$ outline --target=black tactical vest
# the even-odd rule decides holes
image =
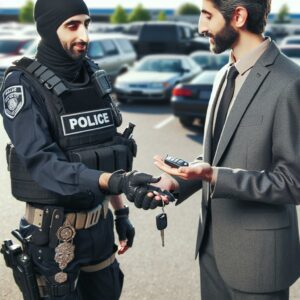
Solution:
[[[93,62],[86,60],[85,66],[89,74],[86,78],[86,82],[81,85],[73,85],[62,80],[46,67],[35,60],[24,58],[8,69],[7,73],[16,70],[22,70],[23,74],[28,78],[35,91],[34,96],[46,110],[50,131],[54,140],[60,147],[66,155],[70,162],[81,162],[90,168],[108,172],[112,172],[119,169],[131,170],[133,157],[136,153],[136,145],[133,139],[124,137],[117,133],[116,127],[120,125],[121,121],[120,115],[109,94],[111,90],[108,78]],[[66,197],[45,189],[32,180],[28,172],[19,160],[13,146],[7,148],[7,154],[12,186],[12,194],[19,200],[34,203],[54,205],[77,209],[90,208],[100,203],[104,199],[95,199],[93,194],[84,192]]]

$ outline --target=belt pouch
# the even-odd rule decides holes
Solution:
[[[116,170],[122,169],[126,171],[129,171],[130,156],[130,152],[127,146],[125,145],[115,145],[114,148],[114,153]],[[131,156],[131,162],[132,160],[132,154]]]
[[[45,245],[49,243],[49,233],[52,215],[52,213],[53,207],[44,207],[43,212],[42,224],[41,227],[36,227],[32,234],[31,240],[34,245],[41,246]]]
[[[57,232],[59,228],[63,225],[64,219],[64,209],[61,207],[54,207],[51,216],[50,230],[49,233],[49,246],[50,248],[54,248],[56,247],[58,243]]]

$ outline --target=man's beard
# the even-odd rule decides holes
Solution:
[[[237,39],[238,37],[238,32],[229,24],[230,25],[226,25],[213,37],[214,41],[214,44],[211,44],[210,49],[210,50],[216,54],[218,54],[230,49]]]
[[[64,47],[64,49],[68,55],[70,57],[74,60],[80,60],[86,56],[87,52],[87,43],[82,42],[82,43],[79,44],[85,45],[85,50],[80,52],[75,50],[74,48],[78,43],[73,43],[70,48]]]

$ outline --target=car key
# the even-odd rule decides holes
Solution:
[[[164,239],[164,231],[167,227],[167,214],[164,212],[156,216],[156,225],[158,230],[160,230],[161,236],[162,244],[163,248],[165,246]]]
[[[167,155],[164,160],[164,163],[174,168],[185,167],[189,166],[189,163],[188,162],[183,160],[183,159],[176,158],[171,156],[167,154]]]

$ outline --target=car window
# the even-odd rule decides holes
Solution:
[[[133,46],[131,44],[128,40],[122,39],[118,39],[117,42],[121,48],[124,53],[130,53],[134,52]]]
[[[212,63],[212,59],[211,56],[207,55],[197,55],[192,57],[193,59],[198,65],[203,66],[207,66],[211,64]]]
[[[141,29],[140,40],[141,40],[145,42],[149,42],[153,41],[160,42],[174,42],[174,40],[177,36],[177,27],[172,25],[143,25],[145,26]]]
[[[221,54],[219,55],[215,55],[215,60],[217,65],[222,66],[223,66],[228,63],[229,59],[229,55]]]
[[[107,56],[110,56],[119,54],[118,50],[115,44],[112,40],[105,40],[101,41],[102,46],[104,51]]]
[[[88,56],[93,59],[94,58],[99,58],[104,56],[104,51],[100,42],[98,41],[92,41],[89,43],[88,52]]]
[[[292,40],[288,40],[286,44],[300,44],[300,39],[290,39]]]
[[[300,49],[296,49],[290,48],[292,49],[287,48],[284,48],[280,50],[282,51],[282,52],[289,57],[293,57],[300,58]]]
[[[181,60],[177,59],[166,59],[160,58],[162,59],[148,59],[144,61],[140,62],[140,63],[137,67],[138,72],[139,71],[144,71],[163,72],[170,72],[181,73],[182,69],[182,67]]]
[[[191,66],[188,61],[189,60],[184,59],[180,62],[182,62],[182,68],[186,70],[189,70],[190,72]]]
[[[20,43],[20,41],[16,40],[0,40],[0,53],[7,54],[15,52],[19,49]]]
[[[22,49],[24,50],[28,50],[32,44],[33,42],[33,40],[29,40],[27,41],[22,45]]]
[[[218,72],[207,71],[203,71],[205,72],[200,73],[200,75],[199,75],[192,80],[191,83],[202,84],[208,84],[212,85],[214,81],[215,77],[217,73]]]
[[[191,29],[187,27],[184,27],[185,34],[186,38],[188,38],[189,39],[193,37],[193,33]]]
[[[179,39],[186,39],[186,35],[183,27],[179,26],[178,29],[179,35]]]

